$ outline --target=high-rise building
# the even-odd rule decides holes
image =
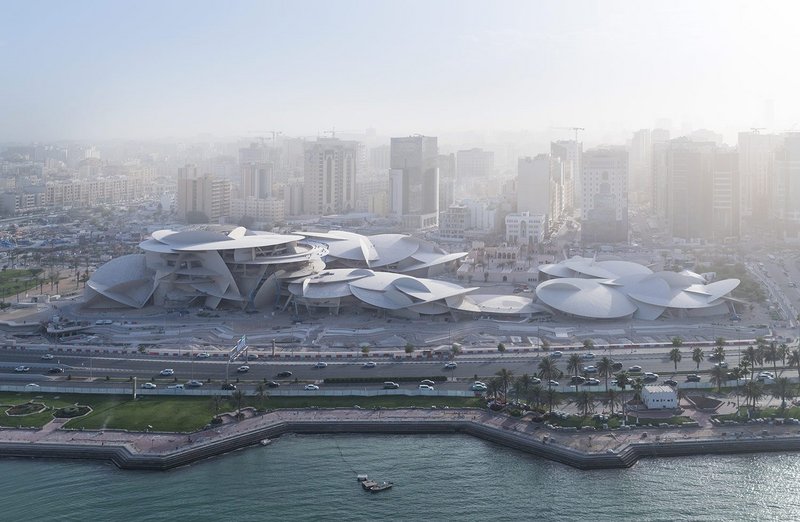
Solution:
[[[392,214],[401,220],[405,229],[419,230],[437,226],[439,205],[439,176],[437,163],[438,151],[437,137],[411,136],[391,139],[390,209]]]
[[[668,175],[667,162],[667,151],[669,147],[670,132],[665,129],[653,129],[650,135],[650,139],[652,148],[651,161],[650,206],[652,215],[656,217],[662,227],[666,227],[667,221],[667,179]]]
[[[241,181],[240,188],[240,197],[244,199],[248,198],[263,199],[272,197],[273,173],[273,165],[270,163],[259,163],[249,162],[240,164]]]
[[[533,158],[525,157],[518,160],[516,192],[517,213],[527,213],[532,216],[545,216],[545,223],[549,225],[550,220],[560,217],[571,207],[572,197],[572,180],[568,176],[566,167],[558,156],[547,154],[540,154]]]
[[[645,206],[650,207],[652,203],[652,154],[653,150],[650,129],[641,129],[633,134],[631,142],[629,157],[629,169],[628,184],[629,198]]]
[[[581,240],[586,243],[626,242],[628,237],[628,153],[622,149],[597,149],[584,152],[583,156],[581,224]]]
[[[177,188],[177,210],[179,219],[191,223],[217,223],[223,218],[230,214],[231,200],[231,185],[229,181],[216,178],[209,174],[200,174],[195,165],[187,165],[179,170]]]
[[[666,181],[666,216],[670,231],[673,237],[689,240],[697,239],[719,241],[739,235],[740,205],[738,163],[736,152],[726,148],[719,148],[712,142],[692,142],[685,138],[669,141],[665,151]]]
[[[719,241],[729,238],[736,238],[740,237],[741,219],[741,207],[739,159],[737,150],[726,147],[717,147],[715,151],[711,205],[712,209],[712,238]]]
[[[523,157],[518,160],[517,179],[517,212],[552,217],[553,202],[555,189],[551,173],[552,157],[547,154],[540,154],[533,158],[529,157]]]
[[[494,152],[490,151],[486,151],[480,148],[475,148],[471,149],[458,151],[456,155],[457,177],[460,182],[466,182],[470,180],[484,180],[490,177],[494,170]]]
[[[778,220],[788,234],[795,238],[800,236],[800,133],[793,132],[784,135],[783,143],[778,147],[775,157],[775,174],[773,181],[772,201],[773,217]]]
[[[333,138],[321,138],[316,141],[305,144],[304,180],[304,210],[305,214],[320,215],[347,213],[353,211],[356,205],[356,182],[358,158],[358,143],[354,141],[344,141]]]
[[[561,184],[564,188],[564,204],[566,209],[571,209],[580,208],[581,204],[580,197],[582,184],[581,180],[582,166],[582,155],[583,147],[582,143],[574,140],[564,140],[551,143],[551,155],[559,159],[564,167],[563,183]]]
[[[456,175],[456,158],[454,153],[448,154],[439,154],[437,157],[437,163],[439,171],[439,209],[447,209],[455,203],[457,182]]]
[[[764,223],[769,217],[770,212],[769,207],[772,184],[771,175],[774,171],[774,165],[775,155],[782,142],[782,136],[771,134],[760,134],[753,132],[743,132],[738,135],[739,169],[741,180],[741,210],[743,218],[755,222]]]

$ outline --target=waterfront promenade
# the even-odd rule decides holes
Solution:
[[[250,410],[244,420],[234,421],[189,434],[183,433],[131,432],[112,430],[70,430],[62,428],[62,421],[55,420],[41,429],[0,429],[0,457],[18,457],[107,460],[124,469],[166,470],[256,444],[265,439],[277,437],[286,433],[314,434],[353,433],[419,434],[463,433],[581,469],[619,468],[633,466],[640,458],[648,457],[800,450],[800,429],[795,425],[735,425],[700,427],[645,428],[590,431],[553,430],[539,423],[476,409],[320,409],[276,410],[259,415]]]

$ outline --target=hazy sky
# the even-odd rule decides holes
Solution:
[[[784,130],[800,122],[800,32],[795,27],[800,17],[800,2],[607,1],[410,1],[406,0],[324,1],[73,1],[1,0],[0,9],[0,140],[41,140],[83,138],[154,138],[212,133],[221,136],[246,135],[273,129],[296,135],[311,135],[333,126],[347,132],[373,127],[383,134],[437,133],[458,130],[518,130],[580,125],[600,139],[612,133],[653,126],[658,117],[671,119],[677,131],[688,125],[732,132],[754,126],[767,126],[765,106],[772,99],[775,129]]]

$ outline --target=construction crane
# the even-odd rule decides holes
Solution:
[[[270,134],[272,137],[272,143],[273,147],[275,146],[276,138],[284,133],[281,131],[267,130],[259,130],[255,131],[248,131],[252,134],[260,134],[254,138],[261,140],[260,141],[263,146],[266,137],[259,135],[262,134]]]
[[[559,130],[570,130],[574,132],[574,139],[577,144],[578,141],[578,133],[579,131],[583,131],[586,129],[582,127],[551,127],[552,129]]]
[[[765,128],[751,127],[751,129],[752,133],[757,135],[760,134],[761,129],[762,130],[765,130]]]

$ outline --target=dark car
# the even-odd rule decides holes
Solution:
[[[701,377],[695,374],[691,374],[686,376],[686,381],[689,382],[699,382],[701,381]]]
[[[59,367],[52,367],[54,368],[50,368],[48,371],[49,374],[59,374],[64,372],[64,369]]]
[[[268,380],[267,385],[269,388],[276,388],[280,386],[280,383],[279,383],[275,381],[269,381]]]
[[[673,379],[666,379],[664,382],[664,384],[672,387],[675,387],[679,384]]]
[[[612,365],[612,370],[614,371],[618,371],[622,370],[623,366],[624,365],[620,362],[613,362]]]
[[[232,383],[226,383],[221,386],[222,391],[223,390],[236,390],[236,385]]]
[[[582,384],[587,380],[583,377],[579,376],[573,376],[570,381],[570,384],[574,385],[577,384]]]
[[[277,377],[282,378],[287,378],[292,376],[294,374],[290,371],[282,371],[277,374]]]

